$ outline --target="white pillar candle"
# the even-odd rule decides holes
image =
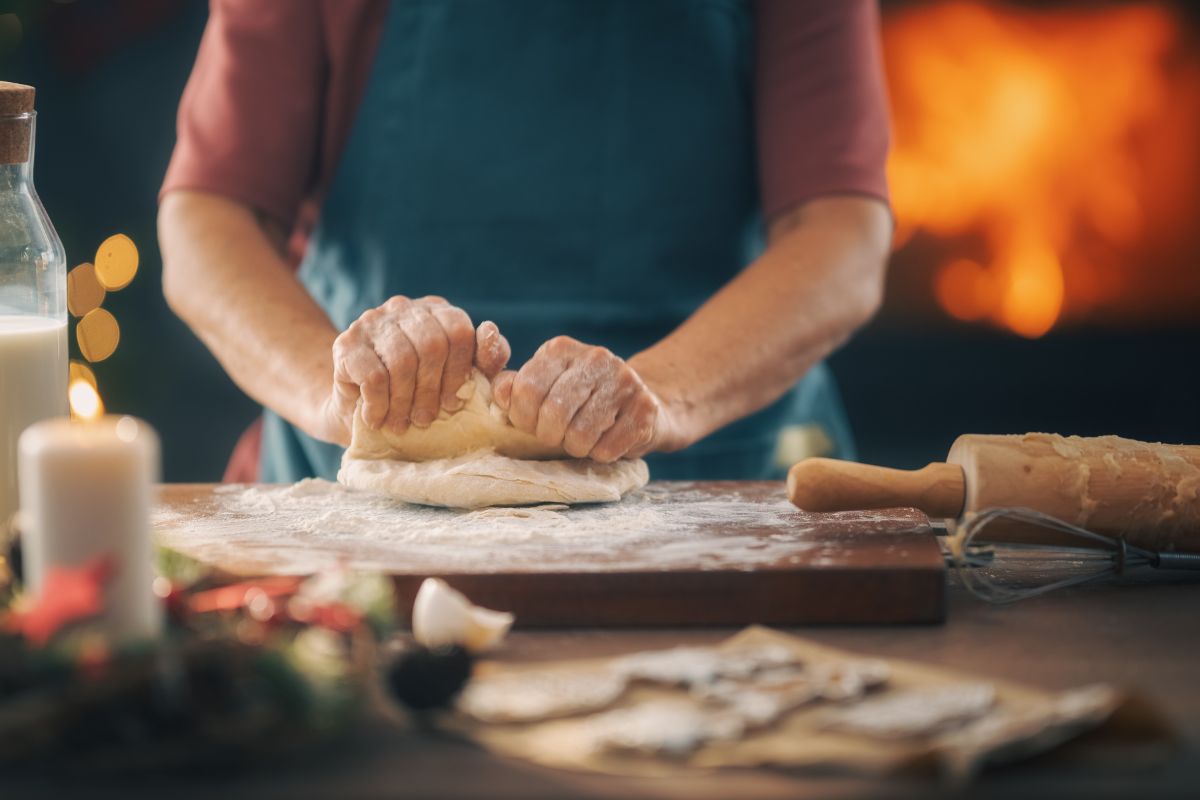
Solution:
[[[158,479],[160,456],[158,437],[147,423],[131,417],[104,416],[93,420],[51,419],[34,424],[21,435],[19,443],[19,474],[24,577],[30,591],[36,595],[49,569],[56,566],[80,566],[99,556],[110,556],[114,571],[104,588],[105,609],[98,628],[114,642],[157,637],[162,627],[161,603],[153,592],[153,555],[148,521],[153,488]]]

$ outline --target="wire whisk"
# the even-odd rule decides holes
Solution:
[[[1061,589],[1125,575],[1137,570],[1200,570],[1200,553],[1156,552],[1129,544],[1123,539],[1105,536],[1032,509],[1012,507],[1000,507],[966,515],[963,520],[953,524],[947,542],[947,562],[955,567],[965,587],[974,594],[989,603],[1002,604],[1030,598]],[[1054,538],[1066,541],[1079,540],[1078,546],[1046,542],[1008,541],[1003,538],[989,539],[984,530],[1000,520],[1041,528],[1060,535]]]

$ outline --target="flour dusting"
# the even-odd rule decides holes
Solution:
[[[210,563],[238,564],[238,571],[283,574],[307,573],[339,564],[352,568],[382,570],[401,574],[557,570],[596,571],[660,569],[699,565],[703,569],[754,569],[767,563],[834,562],[841,548],[824,537],[812,538],[816,519],[789,504],[782,492],[748,495],[736,488],[718,492],[695,490],[690,484],[657,482],[617,503],[570,507],[558,505],[466,511],[410,505],[374,493],[355,491],[328,481],[311,479],[287,486],[226,485],[190,504],[159,504],[152,519],[159,543]],[[844,522],[849,536],[919,525],[923,519],[902,520],[893,512],[821,515],[826,528],[832,519]]]

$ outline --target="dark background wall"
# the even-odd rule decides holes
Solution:
[[[0,78],[36,85],[38,121],[34,183],[63,241],[70,265],[92,260],[96,248],[108,235],[123,231],[138,244],[142,264],[134,284],[104,301],[122,326],[122,340],[114,356],[94,367],[108,409],[138,415],[153,423],[164,439],[164,476],[170,481],[217,480],[238,433],[256,414],[253,405],[235,388],[203,347],[166,307],[161,294],[161,265],[155,229],[158,189],[174,144],[174,111],[190,70],[207,15],[207,3],[152,0],[129,2],[89,1],[64,4],[41,1],[15,5],[22,29],[0,63]]]
[[[70,265],[91,259],[97,245],[112,232],[127,232],[141,248],[142,268],[135,284],[105,301],[122,324],[123,340],[116,354],[96,369],[109,409],[146,417],[163,435],[166,480],[217,480],[236,437],[257,412],[162,301],[155,227],[156,195],[173,144],[175,107],[187,77],[207,14],[200,0],[89,0],[75,3],[28,2],[14,4],[21,29],[0,28],[0,78],[34,84],[38,89],[37,188],[65,244]],[[1035,341],[938,318],[914,323],[910,315],[886,313],[833,358],[864,460],[896,466],[915,466],[941,457],[957,433],[1045,430],[1085,434],[1115,433],[1153,440],[1200,442],[1200,311],[1189,321],[1131,327],[1069,326]],[[895,280],[903,278],[904,264],[897,262]]]

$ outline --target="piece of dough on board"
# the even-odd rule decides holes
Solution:
[[[626,493],[645,485],[649,478],[648,467],[641,459],[623,459],[608,465],[570,457],[559,447],[548,447],[531,434],[515,429],[492,400],[490,383],[477,369],[458,392],[465,406],[453,414],[443,411],[427,429],[410,427],[403,433],[370,429],[357,414],[354,420],[351,445],[344,454],[338,480],[351,488],[380,492],[410,503],[460,508],[557,503],[588,503],[617,501]]]

